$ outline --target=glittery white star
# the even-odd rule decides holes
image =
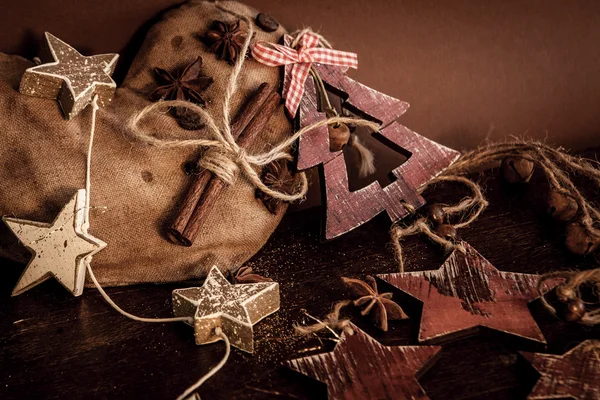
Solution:
[[[88,234],[83,227],[85,212],[85,189],[80,189],[63,208],[54,221],[50,224],[8,217],[4,217],[3,220],[19,239],[24,246],[32,253],[32,257],[14,289],[11,295],[16,296],[52,277],[56,278],[59,282],[75,296],[81,295],[83,291],[86,267],[94,254],[106,247],[106,243]]]
[[[188,316],[194,318],[195,335],[197,344],[211,343],[221,339],[214,334],[214,328],[219,327],[228,337],[232,345],[248,352],[253,352],[253,325],[270,314],[278,310],[280,305],[279,286],[277,282],[269,282],[231,285],[215,265],[213,266],[208,275],[202,287],[179,289],[173,290],[173,308],[175,316]]]
[[[118,54],[108,54],[89,56],[83,56],[75,49],[46,31],[46,45],[51,61],[47,63],[29,68],[25,72],[21,80],[20,93],[32,96],[57,99],[67,119],[70,119],[76,115],[91,102],[94,95],[98,94],[98,102],[100,106],[106,105],[112,98],[117,85],[110,76],[113,72],[118,58]]]

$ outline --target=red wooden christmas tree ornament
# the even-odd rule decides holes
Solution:
[[[437,346],[384,346],[355,326],[350,324],[354,334],[343,333],[341,339],[332,352],[295,359],[287,362],[287,366],[292,369],[326,384],[328,389],[328,400],[375,399],[429,399],[417,380],[433,363],[441,347]]]
[[[478,252],[465,242],[460,242],[466,250],[466,255],[457,249],[452,252],[441,267],[437,270],[402,273],[384,274],[377,276],[423,302],[419,342],[438,342],[442,340],[474,333],[480,327],[485,327],[544,343],[545,339],[529,310],[528,303],[538,298],[537,283],[540,275],[503,272],[498,270]]]
[[[528,397],[529,400],[535,400],[565,398],[580,400],[600,400],[600,342],[588,340],[580,344],[563,355],[557,355],[534,353],[521,353],[541,375]]]
[[[302,136],[299,141],[298,162],[298,169],[302,170],[318,165],[322,165],[322,177],[325,181],[324,201],[326,209],[326,217],[324,235],[327,240],[341,235],[363,224],[385,210],[394,223],[409,214],[401,202],[404,202],[415,208],[421,207],[426,202],[418,193],[418,188],[435,177],[459,157],[459,153],[426,138],[397,123],[396,119],[407,111],[409,104],[381,93],[347,77],[341,67],[312,64],[328,89],[343,98],[342,107],[366,119],[372,120],[381,124],[381,128],[374,136],[389,146],[399,151],[409,159],[391,172],[392,183],[383,188],[377,181],[359,190],[350,192],[345,161],[341,151],[330,152],[329,137],[327,126],[314,129]],[[318,96],[314,80],[310,77],[306,80],[304,95],[300,103],[298,112],[300,128],[308,126],[313,123],[327,118],[324,112],[319,111]],[[284,89],[289,84],[292,65],[286,65],[285,70]],[[289,47],[290,38],[286,36],[283,42]]]

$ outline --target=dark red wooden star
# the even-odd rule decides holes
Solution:
[[[287,362],[287,366],[292,369],[326,384],[328,389],[328,400],[377,399],[429,399],[417,380],[433,363],[441,347],[437,346],[384,346],[352,324],[353,335],[342,333],[341,339],[332,352],[314,355],[293,360]]]
[[[600,342],[588,340],[584,342],[562,355],[557,355],[534,353],[520,353],[528,359],[541,376],[529,396],[528,400],[535,400],[565,398],[570,398],[580,400],[600,400]]]
[[[482,326],[544,343],[544,337],[528,309],[528,303],[538,297],[536,286],[540,275],[503,272],[498,270],[478,252],[465,242],[460,242],[466,250],[466,255],[455,249],[438,270],[377,275],[380,278],[423,302],[423,308],[418,342],[430,342],[470,334]]]
[[[426,138],[397,123],[396,119],[407,111],[409,104],[379,92],[347,77],[341,68],[314,64],[314,67],[329,90],[343,98],[342,107],[364,118],[380,123],[381,129],[372,135],[382,142],[405,155],[409,159],[391,172],[392,183],[383,188],[377,181],[361,189],[351,192],[349,188],[346,165],[342,151],[329,151],[329,135],[327,125],[312,130],[300,137],[299,144],[297,169],[302,170],[318,165],[322,165],[322,177],[325,181],[324,199],[326,214],[324,233],[325,239],[332,239],[345,233],[368,221],[385,210],[393,223],[408,215],[404,203],[416,209],[424,205],[426,201],[418,194],[418,188],[436,176],[456,160],[459,156],[458,152]],[[327,118],[325,113],[319,111],[318,96],[314,81],[310,77],[306,81],[304,94],[300,104],[298,114],[300,127],[308,126],[313,123]],[[291,66],[285,66],[284,87],[289,86]],[[290,46],[290,38],[286,36],[284,42]]]

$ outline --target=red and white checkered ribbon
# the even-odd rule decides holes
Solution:
[[[321,47],[317,47],[319,43],[319,37],[315,34],[307,31],[301,38],[297,49],[277,44],[265,42],[258,42],[253,45],[251,49],[252,56],[258,61],[268,66],[274,67],[279,66],[292,65],[291,70],[291,77],[290,84],[285,86],[282,97],[286,99],[286,108],[292,116],[295,116],[304,92],[304,85],[313,63],[317,63],[356,69],[358,66],[357,54]]]

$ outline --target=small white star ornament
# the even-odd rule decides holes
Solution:
[[[196,344],[205,344],[215,342],[222,339],[214,334],[215,328],[219,327],[228,338],[233,346],[250,353],[254,351],[253,342],[253,325],[280,309],[280,300],[279,283],[271,282],[240,284],[230,284],[217,267],[213,265],[202,287],[198,287],[174,290],[172,294],[173,300],[173,312],[176,317],[192,317],[195,334]]]
[[[94,95],[98,95],[98,105],[102,107],[108,104],[113,98],[116,88],[116,84],[110,76],[113,72],[118,58],[118,54],[106,54],[90,56],[84,56],[72,47],[46,31],[45,35],[46,41],[44,50],[40,56],[44,63],[27,69],[22,77],[19,90],[21,94],[37,97],[57,99],[66,118],[71,119],[92,102]]]
[[[32,257],[12,292],[12,296],[16,296],[53,277],[75,296],[81,295],[84,287],[86,268],[91,260],[92,256],[104,248],[108,244],[88,234],[84,225],[86,212],[85,205],[86,189],[80,189],[63,208],[52,223],[44,223],[8,217],[2,218],[5,223],[31,253]]]

